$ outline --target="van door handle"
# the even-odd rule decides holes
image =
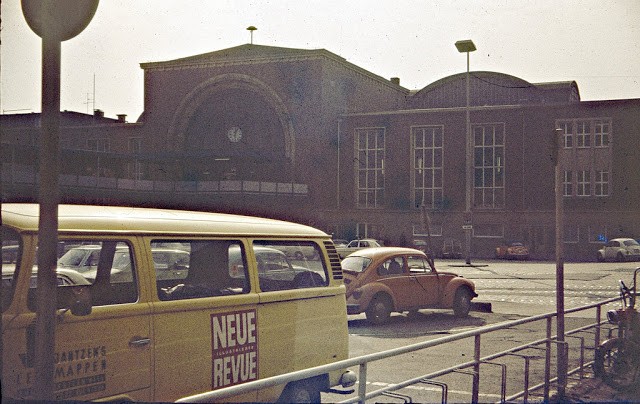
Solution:
[[[129,342],[129,346],[133,348],[138,347],[142,347],[147,345],[151,342],[150,338],[146,337],[148,338],[137,336],[133,336]]]

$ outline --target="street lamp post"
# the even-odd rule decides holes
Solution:
[[[555,178],[555,223],[556,229],[555,233],[556,241],[556,280],[557,348],[557,372],[558,384],[557,391],[559,400],[564,400],[567,380],[568,359],[565,342],[564,268],[564,214],[563,199],[564,195],[563,188],[563,168],[560,162],[560,153],[563,143],[564,132],[561,128],[556,128],[553,134],[554,138],[553,146]]]
[[[98,6],[99,0],[22,0],[21,5],[26,22],[35,33],[42,38],[42,102],[39,173],[39,189],[38,258],[37,288],[36,299],[37,305],[35,325],[33,398],[42,402],[55,400],[55,340],[57,288],[56,267],[57,263],[58,213],[59,191],[58,187],[59,163],[60,84],[61,66],[61,42],[71,39],[83,31],[92,19]]]
[[[471,203],[472,198],[473,164],[473,143],[471,134],[470,119],[470,93],[469,70],[469,53],[475,51],[476,47],[472,40],[460,40],[455,43],[457,50],[461,53],[466,53],[467,59],[466,84],[466,126],[465,169],[466,178],[465,183],[466,187],[465,200],[465,212],[463,226],[465,233],[465,258],[467,266],[471,264],[471,243],[472,223],[473,225]]]

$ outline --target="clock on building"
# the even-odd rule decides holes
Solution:
[[[240,128],[236,126],[230,128],[227,132],[227,138],[232,142],[239,142],[242,138],[242,132],[241,128]]]

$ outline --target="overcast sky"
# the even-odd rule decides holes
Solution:
[[[143,74],[139,63],[161,61],[205,53],[249,43],[251,34],[246,29],[250,24],[258,28],[254,33],[254,44],[307,49],[326,49],[371,72],[386,78],[399,77],[401,85],[409,89],[420,89],[439,79],[466,70],[466,59],[453,45],[459,39],[473,39],[478,50],[471,54],[471,70],[494,71],[513,75],[533,83],[576,80],[583,100],[640,98],[640,0],[349,0],[101,0],[92,22],[77,37],[62,43],[62,80],[61,109],[90,113],[93,107],[104,110],[107,117],[126,113],[129,121],[135,121],[143,110]],[[41,41],[26,25],[19,0],[3,0],[1,4],[1,78],[0,108],[3,113],[39,112],[41,108]]]

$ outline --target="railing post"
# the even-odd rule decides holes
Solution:
[[[525,362],[524,369],[525,374],[524,377],[524,394],[523,399],[524,403],[528,403],[529,389],[529,381],[530,361],[529,357],[524,357]]]
[[[358,396],[360,404],[364,404],[365,402],[366,391],[367,369],[367,362],[359,364],[358,383]]]
[[[474,371],[473,375],[472,398],[472,402],[475,403],[479,402],[479,394],[480,372],[480,348],[481,336],[477,334],[474,338]]]
[[[550,376],[551,360],[551,347],[552,317],[547,317],[546,322],[546,338],[545,367],[544,372],[545,376],[544,387],[544,401],[547,402],[549,401],[550,391],[550,382],[551,374]]]
[[[597,349],[600,344],[601,319],[601,315],[602,307],[600,304],[596,307],[596,322],[595,339],[594,343],[595,343],[594,347]]]

